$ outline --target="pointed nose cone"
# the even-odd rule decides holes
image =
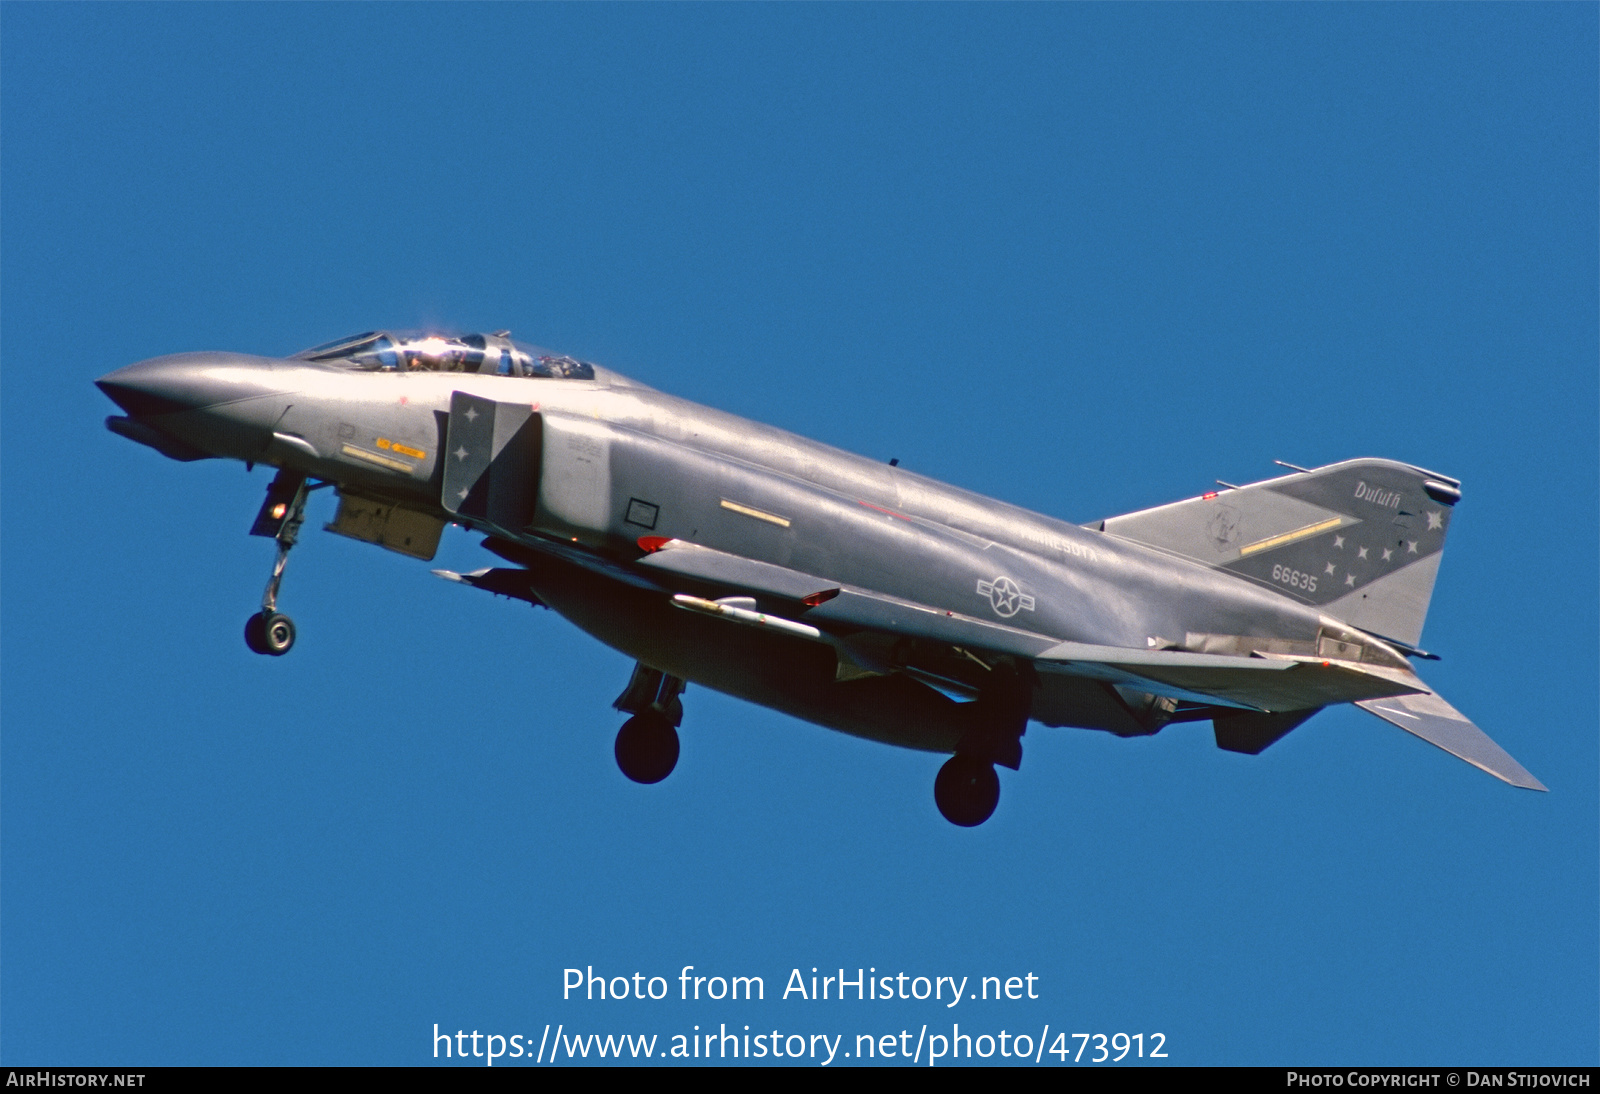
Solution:
[[[205,352],[153,358],[109,373],[95,382],[130,417],[107,419],[108,429],[182,460],[208,455],[251,460],[259,458],[272,436],[273,425],[286,412],[298,381],[303,379],[297,362],[225,352]]]
[[[240,381],[240,356],[211,353],[191,353],[154,358],[119,369],[95,381],[96,385],[119,406],[135,418],[145,418],[203,408],[262,393],[260,385]],[[243,358],[248,363],[259,359]]]

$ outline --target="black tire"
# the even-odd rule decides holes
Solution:
[[[662,781],[673,771],[679,757],[680,743],[676,729],[663,717],[648,712],[631,717],[620,729],[615,742],[614,753],[619,768],[628,779],[641,784],[652,784]]]
[[[275,656],[281,656],[287,653],[294,645],[296,634],[292,620],[286,615],[275,613],[266,617],[263,623],[263,643],[266,653]]]
[[[247,620],[244,631],[245,642],[250,650],[256,654],[265,655],[269,654],[266,638],[265,618],[263,613],[258,612]]]
[[[935,782],[934,795],[939,812],[953,824],[964,827],[973,827],[983,823],[992,815],[998,803],[1000,791],[999,779],[992,765],[966,756],[955,755],[941,767]]]

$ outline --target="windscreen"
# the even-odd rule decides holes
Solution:
[[[425,371],[479,373],[533,378],[594,380],[594,365],[574,358],[511,340],[505,332],[490,334],[451,334],[436,332],[379,332],[371,331],[331,342],[294,354],[295,358],[375,371]]]

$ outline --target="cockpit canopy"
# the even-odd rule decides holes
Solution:
[[[521,377],[594,380],[595,365],[509,339],[509,332],[455,334],[430,331],[387,332],[369,331],[294,353],[293,358],[374,371],[432,371],[492,374]]]

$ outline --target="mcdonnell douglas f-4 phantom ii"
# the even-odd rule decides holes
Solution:
[[[1076,526],[664,394],[595,364],[523,344],[499,333],[368,332],[280,358],[210,351],[154,358],[107,374],[97,385],[127,413],[106,426],[179,461],[221,457],[278,467],[251,532],[277,540],[276,565],[244,637],[254,652],[282,656],[295,642],[294,624],[277,607],[284,566],[302,523],[308,491],[332,485],[340,500],[329,530],[428,561],[450,522],[485,534],[485,546],[510,565],[441,577],[550,608],[637,663],[615,707],[629,716],[615,740],[615,759],[631,780],[656,783],[676,766],[687,681],[836,730],[904,747],[949,754],[934,783],[937,808],[956,825],[982,824],[998,804],[997,765],[1017,770],[1029,721],[1139,737],[1176,722],[1210,720],[1219,748],[1257,754],[1330,704],[1351,703],[1520,788],[1545,787],[1412,672],[1417,648],[1460,483],[1446,476],[1381,458],[1351,460]]]

